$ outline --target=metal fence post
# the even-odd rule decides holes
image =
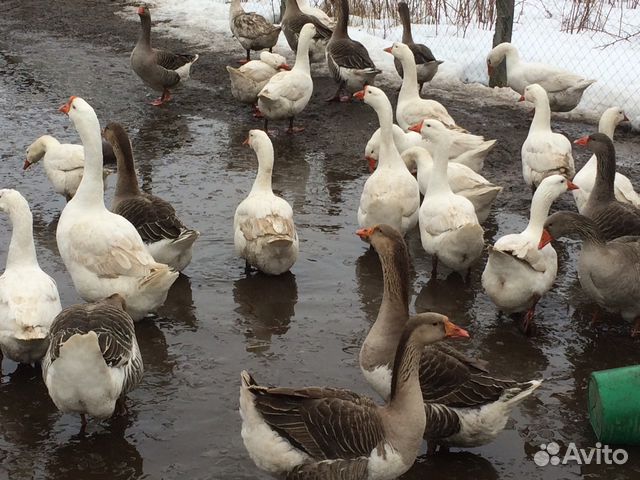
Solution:
[[[503,42],[510,42],[512,37],[513,24],[514,18],[514,0],[497,0],[496,3],[497,8],[495,28],[493,39],[493,47]],[[506,61],[503,61],[493,72],[489,80],[489,87],[498,87],[506,86],[507,80]]]

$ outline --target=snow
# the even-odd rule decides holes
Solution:
[[[598,80],[586,92],[577,109],[563,116],[584,119],[595,123],[601,112],[613,105],[622,107],[637,127],[640,127],[640,57],[640,43],[636,40],[618,42],[606,48],[601,47],[615,39],[610,34],[590,31],[573,34],[561,31],[562,12],[569,5],[561,0],[556,3],[532,0],[516,6],[516,18],[512,42],[517,46],[524,61],[542,62],[561,67],[580,75]],[[491,48],[494,32],[472,25],[464,30],[454,25],[440,24],[415,24],[413,28],[414,41],[429,45],[437,59],[444,60],[430,88],[449,90],[464,89],[472,96],[482,97],[485,102],[494,103],[515,102],[519,96],[508,89],[491,89],[487,88],[486,57]],[[232,49],[237,43],[231,38],[228,19],[229,5],[222,0],[157,0],[149,2],[156,29],[198,45],[202,50],[219,51],[222,37]],[[350,36],[366,45],[373,61],[384,73],[379,77],[381,83],[399,83],[392,56],[382,50],[401,38],[402,30],[395,18],[375,22],[352,16],[350,20]],[[271,21],[279,16],[279,0],[264,0],[242,3],[245,10],[260,13]],[[613,31],[620,26],[622,10],[614,7],[607,18],[606,31]],[[624,8],[625,25],[640,25],[640,9]],[[293,57],[282,34],[275,51]],[[136,21],[135,8],[129,7],[121,14],[128,19]]]

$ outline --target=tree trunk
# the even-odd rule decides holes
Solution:
[[[514,16],[514,0],[496,0],[497,9],[496,20],[493,42],[493,47],[501,43],[511,41],[512,35]],[[489,87],[503,86],[507,86],[507,80],[506,61],[504,61],[494,69],[493,73],[490,77],[489,82]]]

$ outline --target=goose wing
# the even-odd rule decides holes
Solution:
[[[113,212],[122,216],[132,223],[140,235],[144,243],[153,243],[165,239],[175,239],[179,237],[182,231],[186,228],[178,218],[174,209],[170,203],[158,197],[151,195],[143,195],[126,199],[118,203],[114,209]]]

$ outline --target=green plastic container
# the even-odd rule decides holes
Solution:
[[[603,444],[616,445],[640,445],[640,365],[594,372],[590,376],[588,396],[590,422],[597,437]]]

